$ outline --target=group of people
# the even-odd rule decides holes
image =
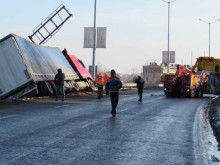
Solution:
[[[106,72],[104,78],[101,73],[98,73],[97,76],[97,80],[96,84],[97,82],[98,94],[98,99],[101,99],[103,96],[103,90],[109,78],[108,72],[107,74]],[[109,95],[109,91],[107,89],[106,91],[106,95]]]
[[[116,108],[118,104],[119,98],[119,91],[121,87],[122,89],[122,83],[120,79],[116,75],[116,73],[114,69],[111,70],[111,74],[110,78],[106,72],[105,77],[104,76],[103,78],[101,73],[97,75],[97,79],[98,95],[99,95],[98,98],[101,98],[103,95],[103,88],[105,85],[106,95],[110,95],[111,104],[112,108],[111,113],[114,118],[116,114]],[[60,68],[59,70],[58,68],[58,72],[56,75],[54,80],[56,87],[56,101],[58,100],[59,92],[60,90],[62,94],[62,101],[66,100],[65,99],[64,83],[65,75]],[[137,79],[136,78],[135,83],[137,83],[137,85],[139,100],[137,101],[141,102],[142,101],[142,97],[144,85],[144,81],[141,77],[140,74]]]

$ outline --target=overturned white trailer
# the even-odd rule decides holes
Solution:
[[[17,98],[21,97],[25,95],[34,95],[40,92],[43,94],[48,93],[52,94],[54,91],[54,86],[53,81],[58,68],[62,69],[66,76],[65,81],[65,86],[68,88],[73,89],[78,86],[74,80],[79,79],[78,75],[76,73],[66,59],[62,53],[58,48],[45,47],[32,43],[25,39],[14,34],[11,34],[0,40],[0,99],[9,98]]]

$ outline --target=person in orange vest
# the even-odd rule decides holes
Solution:
[[[97,80],[98,94],[98,99],[101,99],[103,96],[103,91],[104,81],[103,77],[101,73],[98,73],[97,76]]]
[[[105,73],[104,82],[104,84],[106,84],[109,78],[109,74],[107,73]],[[109,95],[109,90],[108,92],[107,88],[105,88],[106,94],[107,95]]]

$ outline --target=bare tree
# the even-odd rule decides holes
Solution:
[[[124,74],[122,77],[122,81],[125,83],[133,83],[139,73],[138,74],[138,69],[136,68],[131,68],[129,72],[129,74]]]
[[[155,60],[154,62],[152,62],[148,65],[143,66],[143,77],[147,84],[156,84],[160,83],[162,71],[161,65],[160,67],[156,62]]]

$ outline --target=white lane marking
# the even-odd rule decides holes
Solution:
[[[53,108],[59,108],[69,106],[68,103],[67,105],[57,106]]]
[[[17,115],[8,115],[10,116],[0,117],[0,120],[13,117]]]

